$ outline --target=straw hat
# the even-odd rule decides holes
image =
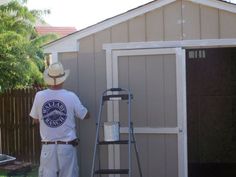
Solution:
[[[59,62],[58,62],[51,64],[44,72],[44,79],[45,83],[52,86],[54,85],[58,85],[64,82],[68,76],[69,74],[69,70],[65,70],[64,72],[63,65]]]

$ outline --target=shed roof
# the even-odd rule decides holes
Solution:
[[[77,51],[77,49],[76,45],[78,40],[85,37],[97,32],[101,31],[110,27],[128,20],[135,17],[156,9],[177,1],[178,0],[155,0],[150,2],[133,9],[113,17],[100,22],[96,24],[90,26],[83,29],[70,34],[64,37],[58,39],[47,44],[43,47],[45,52],[45,53],[49,53],[56,48],[57,48],[58,52],[73,51]],[[222,10],[224,10],[229,12],[236,13],[236,5],[232,3],[221,0],[188,0],[188,1],[199,4]],[[61,45],[61,43],[66,43],[67,48],[63,50],[60,46],[58,49],[57,45]]]

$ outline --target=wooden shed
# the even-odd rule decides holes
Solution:
[[[90,176],[95,135],[95,123],[98,112],[100,96],[105,89],[113,87],[120,87],[129,88],[135,97],[132,103],[132,115],[141,161],[144,177],[215,177],[236,176],[236,47],[236,5],[217,0],[156,0],[59,39],[44,46],[44,52],[52,55],[52,62],[59,60],[63,63],[65,67],[71,70],[70,76],[66,82],[65,87],[78,93],[82,101],[88,108],[91,114],[91,119],[79,122],[79,131],[81,142],[79,146],[80,152],[80,172],[82,177]],[[111,168],[118,168],[127,166],[125,147],[112,147],[103,150],[102,155],[103,166]],[[127,110],[121,105],[107,106],[105,119],[126,122],[125,114]],[[121,126],[121,137],[127,136],[127,127]],[[138,177],[137,166],[133,163],[134,177]]]

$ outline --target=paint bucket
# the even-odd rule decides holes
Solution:
[[[120,129],[120,127],[119,122],[104,122],[104,141],[119,141]]]

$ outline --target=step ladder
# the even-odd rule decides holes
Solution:
[[[132,161],[131,159],[132,151],[134,148],[140,177],[142,177],[141,165],[140,164],[139,154],[137,148],[136,142],[133,129],[133,124],[131,121],[131,99],[133,99],[133,95],[131,93],[128,89],[120,88],[112,88],[104,91],[101,98],[100,102],[100,106],[97,120],[96,125],[96,134],[94,150],[92,165],[91,173],[91,177],[98,175],[101,177],[104,174],[125,174],[129,176],[127,177],[132,177]],[[100,137],[100,130],[105,127],[102,124],[102,113],[103,107],[105,103],[111,101],[111,102],[118,101],[125,101],[123,100],[127,101],[128,109],[128,139],[124,140],[106,141]],[[101,169],[101,162],[102,160],[100,154],[100,146],[109,145],[124,145],[122,144],[127,145],[128,151],[128,167],[125,169]]]

